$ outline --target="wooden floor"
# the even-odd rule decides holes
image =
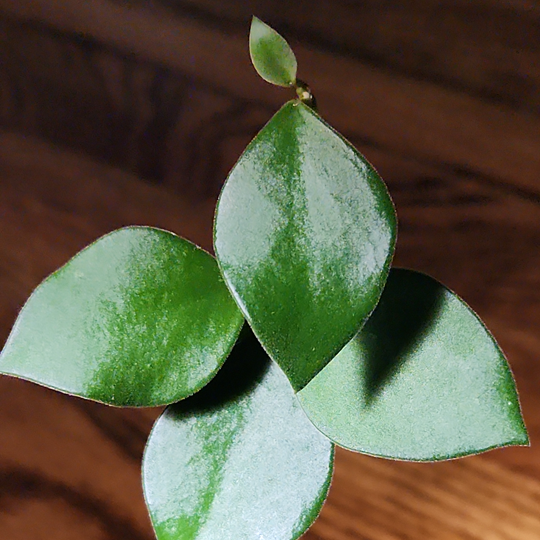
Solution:
[[[0,344],[4,341],[25,298],[44,277],[99,235],[126,224],[145,224],[167,228],[209,248],[214,201],[228,171],[247,142],[291,94],[260,82],[248,63],[247,34],[251,12],[271,23],[289,38],[298,54],[301,77],[310,83],[318,99],[320,112],[373,162],[389,185],[401,221],[395,264],[428,272],[458,292],[485,320],[507,354],[516,377],[533,447],[499,450],[463,460],[434,464],[415,464],[386,461],[338,451],[333,487],[320,518],[304,538],[313,540],[540,540],[540,17],[540,2],[521,0],[365,0],[361,3],[324,0],[229,0],[0,0]],[[159,411],[118,410],[61,395],[32,384],[0,377],[0,538],[8,540],[150,540],[153,536],[140,489],[139,464],[148,432]]]

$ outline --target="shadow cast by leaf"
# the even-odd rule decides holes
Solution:
[[[391,272],[378,306],[356,339],[360,340],[366,358],[364,387],[366,407],[372,405],[384,389],[399,372],[409,356],[419,345],[425,335],[437,320],[444,300],[444,290],[433,279],[426,283],[422,275],[400,268]],[[417,277],[424,281],[418,283],[418,288],[414,287]],[[407,279],[401,279],[404,274]]]
[[[238,401],[242,396],[247,394],[261,381],[268,369],[271,361],[247,324],[245,324],[238,340],[225,364],[211,382],[199,392],[184,401],[172,406],[172,410],[181,414],[201,412],[223,407],[228,403]]]

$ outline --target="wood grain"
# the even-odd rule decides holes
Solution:
[[[398,167],[403,178],[393,191],[402,218],[398,263],[429,271],[466,296],[494,330],[513,363],[534,448],[505,449],[460,461],[427,465],[385,461],[339,451],[332,492],[320,518],[305,538],[346,540],[353,539],[536,539],[540,533],[540,517],[537,512],[540,493],[540,462],[536,444],[540,431],[537,355],[540,348],[538,307],[539,253],[538,203],[496,186],[379,152],[375,159],[387,173]],[[152,538],[140,490],[138,467],[146,435],[158,411],[118,410],[64,396],[22,381],[2,377],[0,409],[4,438],[0,450],[0,505],[0,536],[12,539],[77,537],[83,539]],[[146,185],[130,175],[29,138],[5,133],[0,137],[0,249],[1,332],[3,336],[31,288],[84,244],[108,230],[127,223],[144,223],[172,229],[208,246],[211,223],[211,201],[196,208],[161,188]]]
[[[499,82],[492,89],[474,90],[474,82],[467,82],[467,88],[458,88],[439,78],[435,72],[429,77],[416,77],[413,67],[394,70],[328,47],[308,47],[301,42],[295,48],[299,58],[300,74],[315,90],[323,115],[339,130],[354,139],[363,139],[426,162],[444,164],[513,185],[537,195],[540,172],[540,132],[533,98],[527,98],[524,94],[538,96],[535,71],[539,58],[535,37],[538,32],[538,9],[508,5],[477,7],[472,18],[464,5],[452,12],[450,2],[441,6],[443,16],[457,18],[454,40],[447,31],[434,34],[444,43],[463,46],[462,56],[474,57],[470,47],[461,41],[461,35],[476,39],[476,56],[496,48],[482,71],[474,65],[466,69],[450,50],[445,53],[463,68],[462,80],[469,80],[467,73],[474,73],[489,84],[488,70],[502,67],[503,56],[517,75],[533,86],[529,93]],[[82,37],[93,44],[109,60],[127,69],[119,70],[130,80],[143,65],[149,81],[162,81],[164,69],[196,86],[192,98],[200,91],[223,96],[231,102],[225,108],[225,117],[239,104],[238,124],[252,127],[252,107],[276,108],[288,95],[258,80],[250,65],[246,46],[247,24],[209,24],[209,16],[221,19],[220,12],[210,0],[205,3],[207,18],[191,13],[183,2],[175,2],[176,10],[156,3],[67,0],[21,0],[16,3],[0,0],[0,8],[21,24],[48,29],[50,41],[59,33],[77,49]],[[152,101],[146,92],[143,104],[161,103],[165,107],[153,141],[177,149],[174,126],[181,126],[180,117],[189,105],[179,108],[165,98]],[[388,35],[393,25],[408,28],[408,18],[401,17],[406,10],[394,6],[394,10],[382,10],[379,14]],[[433,18],[434,3],[418,2],[413,14],[424,14],[424,26]],[[119,86],[98,61],[93,68],[106,87]],[[511,99],[485,99],[484,95],[503,87],[515,97]],[[227,7],[230,21],[241,21],[242,10]],[[413,39],[421,39],[424,51],[429,49],[426,33],[412,32]],[[342,20],[352,25],[363,13],[348,18],[344,1]],[[157,113],[136,105],[135,111],[147,111],[151,118]],[[138,96],[130,89],[121,93],[124,98]],[[321,20],[326,12],[321,8],[312,10]],[[399,41],[398,50],[410,50],[406,42]],[[366,23],[376,28],[378,19],[369,18]],[[219,156],[222,146],[214,153],[207,147],[211,157]],[[522,65],[511,59],[519,55]],[[530,104],[518,108],[515,102]],[[497,31],[502,26],[508,35]],[[446,73],[445,62],[439,69]],[[426,65],[417,58],[416,64]]]
[[[44,277],[97,237],[123,225],[144,224],[167,228],[210,248],[213,203],[225,175],[249,140],[289,95],[258,80],[250,65],[246,47],[247,17],[254,11],[290,37],[298,53],[301,75],[315,88],[322,114],[374,163],[388,183],[400,217],[396,264],[430,273],[459,293],[485,320],[509,357],[517,381],[533,447],[505,449],[463,460],[434,464],[392,462],[340,451],[330,497],[318,521],[305,537],[312,540],[534,540],[540,537],[540,391],[540,144],[539,59],[540,6],[527,0],[414,0],[379,2],[254,0],[249,2],[204,0],[0,0],[0,344],[29,293]],[[0,377],[0,539],[140,540],[153,538],[140,487],[139,464],[147,434],[159,410],[120,410],[61,395],[26,382]]]
[[[540,110],[540,72],[535,38],[540,30],[540,8],[536,2],[408,0],[380,2],[376,0],[357,2],[321,0],[317,1],[299,0],[295,2],[259,0],[233,0],[226,2],[215,0],[158,0],[178,15],[189,16],[212,27],[228,30],[244,31],[246,22],[254,14],[285,32],[290,39],[314,49],[323,50],[396,74],[423,82],[431,81],[459,92],[538,114]],[[138,0],[138,5],[145,6],[145,0]],[[329,20],[340,22],[329,25]]]

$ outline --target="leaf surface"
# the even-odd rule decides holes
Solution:
[[[362,330],[317,377],[298,394],[301,404],[315,425],[336,443],[349,449],[384,457],[408,460],[442,460],[480,452],[499,446],[528,444],[528,440],[512,375],[503,353],[478,317],[460,298],[433,279],[423,274],[403,269],[393,269],[378,306]]]
[[[297,62],[294,53],[284,38],[269,26],[256,17],[253,17],[250,32],[249,45],[252,62],[259,75],[265,80],[275,85],[287,87],[292,85],[296,82]]]
[[[371,165],[346,141],[323,121],[312,109],[296,100],[286,104],[257,135],[233,169],[221,193],[216,212],[214,244],[218,260],[227,283],[255,333],[269,354],[284,370],[296,390],[303,388],[353,337],[375,307],[384,286],[395,244],[396,220],[394,209],[385,186]]]
[[[0,371],[37,382],[58,390],[110,404],[126,406],[151,406],[171,403],[189,396],[206,384],[221,366],[233,346],[244,320],[221,278],[215,259],[201,249],[171,233],[146,227],[132,227],[118,230],[96,241],[39,285],[23,308],[0,357]]]
[[[211,383],[196,395],[181,403],[169,407],[156,423],[148,442],[143,462],[143,482],[146,500],[158,540],[252,540],[258,538],[277,540],[292,540],[300,537],[316,518],[327,495],[333,467],[333,444],[310,423],[301,408],[285,376],[276,364],[270,361],[250,331],[237,345],[226,364]]]

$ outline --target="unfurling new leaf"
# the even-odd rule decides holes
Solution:
[[[284,38],[269,26],[254,16],[252,20],[249,42],[250,54],[254,66],[260,76],[265,80],[275,85],[287,87],[294,85],[296,81],[297,63],[294,53]]]
[[[368,161],[312,109],[315,102],[306,85],[296,80],[297,60],[284,38],[255,17],[250,32],[250,55],[261,78],[279,86],[294,86],[300,99],[285,104],[248,146],[226,181],[216,209],[214,244],[217,260],[193,244],[166,231],[145,227],[124,228],[99,239],[39,285],[24,307],[0,356],[0,371],[73,394],[117,406],[152,406],[172,403],[154,426],[144,456],[144,491],[158,540],[296,540],[316,519],[330,487],[334,444],[371,455],[410,460],[441,460],[478,452],[499,446],[528,443],[513,378],[503,353],[477,316],[457,296],[430,277],[408,270],[390,270],[396,239],[397,216],[384,183]],[[245,315],[250,327],[239,337]]]

